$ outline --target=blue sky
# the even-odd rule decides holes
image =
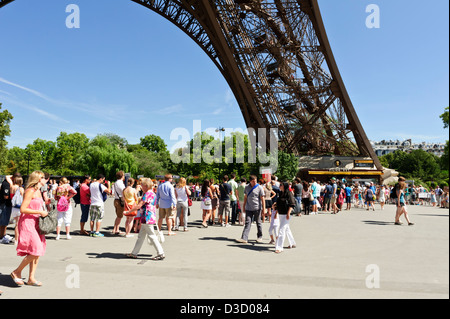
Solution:
[[[85,133],[90,139],[101,133],[114,133],[125,138],[130,144],[139,143],[139,138],[149,134],[160,135],[170,147],[179,140],[170,141],[170,131],[181,126],[193,133],[193,120],[202,120],[202,129],[219,127],[232,128],[245,128],[245,123],[235,99],[221,75],[212,62],[190,38],[169,22],[150,10],[128,0],[17,0],[0,10],[0,103],[14,115],[7,147],[24,147],[38,138],[55,141],[61,131]],[[347,89],[368,137],[372,140],[412,138],[413,142],[443,142],[449,137],[439,116],[449,104],[449,2],[445,0],[431,0],[429,9],[419,0],[318,0],[332,48]],[[381,24],[379,29],[366,28],[366,6],[376,3],[380,9]],[[66,6],[73,3],[80,7],[80,29],[66,28]]]

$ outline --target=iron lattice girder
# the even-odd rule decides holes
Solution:
[[[377,168],[381,170],[381,165],[372,148],[357,116],[342,80],[330,47],[321,16],[317,0],[131,0],[154,11],[173,23],[193,39],[211,59],[227,81],[237,100],[248,127],[259,128],[278,128],[281,147],[286,150],[298,154],[352,153],[373,158]],[[14,0],[0,0],[1,8]],[[353,149],[351,135],[352,132],[357,148]]]

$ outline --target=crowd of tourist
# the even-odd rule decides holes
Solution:
[[[409,219],[407,205],[431,205],[435,207],[448,207],[449,194],[438,186],[434,189],[428,189],[422,186],[407,185],[404,178],[399,178],[399,183],[392,186],[376,185],[372,182],[359,182],[349,183],[344,179],[340,180],[333,177],[324,184],[313,177],[309,182],[296,177],[293,181],[279,182],[275,176],[269,181],[252,176],[237,181],[234,173],[223,176],[222,180],[205,179],[202,184],[186,183],[186,178],[180,178],[175,184],[171,174],[166,175],[163,181],[155,182],[148,178],[135,179],[125,176],[124,171],[119,171],[113,184],[109,182],[100,174],[93,180],[88,174],[71,185],[66,177],[61,178],[58,183],[42,172],[36,171],[29,176],[26,188],[19,173],[9,176],[2,182],[0,194],[0,243],[8,244],[12,241],[16,244],[17,255],[25,257],[17,268],[10,275],[17,285],[24,285],[21,275],[23,269],[29,265],[30,273],[27,285],[42,286],[34,277],[39,258],[45,253],[46,239],[38,230],[39,217],[46,217],[49,211],[57,209],[56,241],[61,239],[61,229],[64,223],[66,239],[70,240],[73,211],[71,201],[81,206],[80,234],[95,237],[104,237],[100,231],[105,212],[104,203],[110,195],[114,200],[115,219],[112,234],[129,238],[139,233],[133,251],[125,256],[136,259],[146,238],[155,247],[157,254],[154,260],[163,260],[165,256],[162,244],[164,237],[162,230],[164,220],[168,236],[175,236],[179,230],[188,231],[188,221],[193,201],[199,201],[202,212],[201,227],[205,228],[216,225],[226,227],[233,225],[243,226],[242,236],[236,241],[243,244],[248,243],[252,223],[256,222],[256,242],[261,243],[263,236],[262,222],[269,222],[270,244],[274,244],[276,254],[283,251],[286,236],[290,247],[295,249],[296,243],[289,226],[291,216],[314,215],[320,212],[334,214],[355,208],[375,211],[378,204],[382,211],[388,203],[396,205],[395,224],[401,225],[400,216],[404,216],[409,226],[414,224]],[[11,219],[15,221],[14,238],[5,233]],[[119,229],[125,216],[125,233]]]

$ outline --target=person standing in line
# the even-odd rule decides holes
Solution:
[[[280,221],[280,227],[279,234],[278,238],[276,242],[275,253],[281,253],[283,250],[284,240],[287,235],[289,243],[289,248],[296,248],[296,243],[293,236],[289,226],[290,216],[296,204],[292,193],[288,189],[288,183],[284,182],[280,184],[280,190],[281,192],[276,204],[277,210]]]
[[[140,217],[141,215],[141,226],[137,240],[132,253],[126,255],[131,258],[137,258],[139,252],[144,242],[145,238],[148,238],[157,251],[157,255],[150,260],[161,260],[165,259],[164,251],[156,235],[154,227],[156,224],[156,194],[152,191],[153,183],[150,178],[143,178],[141,183],[144,194],[142,198],[137,205],[136,205],[129,211],[124,212],[127,216],[141,209]]]
[[[230,175],[231,178],[228,184],[231,185],[232,191],[230,197],[231,217],[231,224],[234,225],[238,219],[237,214],[237,191],[238,185],[236,181],[235,180],[236,175],[233,171]]]
[[[212,177],[209,181],[210,181],[210,185],[211,205],[211,213],[209,219],[209,224],[211,225],[215,225],[215,222],[216,210],[218,210],[220,193],[219,187],[216,183],[215,185],[215,181]]]
[[[103,193],[111,194],[111,190],[106,187],[103,183],[105,179],[105,175],[99,174],[96,181],[91,183],[90,185],[91,203],[89,211],[90,217],[90,227],[91,231],[90,235],[93,237],[105,237],[100,231],[100,227],[104,216],[104,210]],[[93,230],[95,225],[95,231]]]
[[[12,183],[11,176],[7,176],[3,181],[0,187],[0,237],[1,243],[9,244],[12,239],[13,238],[6,234],[6,229],[9,224],[11,216],[12,209],[11,192],[11,185]]]
[[[89,235],[89,234],[85,229],[85,225],[88,220],[89,214],[89,210],[91,202],[89,184],[91,180],[91,178],[89,175],[85,175],[82,180],[82,182],[80,188],[80,204],[81,208],[80,229],[80,235]]]
[[[124,172],[119,170],[116,174],[116,181],[113,186],[114,190],[114,205],[115,209],[116,217],[113,230],[112,233],[115,235],[121,235],[124,234],[120,232],[120,224],[123,217],[124,204],[123,193],[124,188],[125,190],[124,178],[125,180]]]
[[[265,192],[265,204],[266,212],[263,214],[262,218],[262,222],[264,222],[264,216],[267,216],[270,224],[272,217],[272,213],[273,199],[276,195],[275,190],[274,192],[272,186],[271,182],[266,182],[263,187]]]
[[[11,218],[15,220],[15,231],[14,240],[16,245],[17,245],[19,236],[19,231],[18,224],[20,216],[20,208],[21,204],[16,204],[15,206],[15,202],[19,203],[24,201],[23,200],[24,192],[24,188],[22,187],[23,183],[23,178],[20,176],[18,176],[13,178],[13,185],[11,189],[12,201],[12,203]]]
[[[313,199],[312,204],[312,208],[311,215],[318,214],[318,198],[320,195],[320,188],[316,181],[316,177],[312,177],[312,182],[310,186],[310,191],[312,194]]]
[[[125,211],[129,211],[134,208],[134,207],[138,202],[137,190],[133,187],[135,180],[130,177],[127,181],[127,187],[123,190],[124,208],[124,216],[126,217],[125,226],[125,237],[130,239],[134,235],[130,234],[133,227],[133,221],[137,215],[137,211],[133,211],[130,215],[130,213],[126,214]]]
[[[345,183],[344,186],[346,207],[346,210],[351,210],[352,196],[352,188],[349,184]]]
[[[181,177],[179,181],[175,190],[175,194],[177,201],[177,220],[175,229],[178,230],[180,225],[183,224],[184,230],[185,232],[189,230],[187,229],[188,225],[188,210],[189,208],[188,203],[188,199],[191,193],[186,184],[186,178]]]
[[[311,204],[310,197],[311,197],[310,190],[310,186],[308,182],[307,181],[303,181],[302,198],[302,205],[304,210],[304,214],[307,215],[311,214],[310,213],[310,208]]]
[[[65,211],[58,211],[57,216],[57,221],[56,234],[57,232],[56,240],[60,240],[60,232],[63,221],[66,229],[66,239],[69,240],[71,239],[70,232],[70,227],[72,219],[73,211],[72,204],[71,206],[70,199],[77,194],[76,192],[70,184],[66,177],[62,177],[60,181],[60,186],[56,190],[55,200],[60,201],[63,196],[65,197],[68,203],[68,209]]]
[[[244,225],[245,221],[245,213],[243,205],[244,205],[244,199],[246,183],[246,180],[243,176],[240,180],[240,183],[236,191],[237,197],[239,201],[240,212],[239,219],[239,225]]]
[[[172,184],[172,174],[166,174],[164,183],[161,183],[158,187],[156,197],[156,207],[159,211],[158,227],[161,230],[163,220],[165,217],[168,230],[168,236],[177,235],[172,230],[172,221],[175,216],[176,212],[176,208],[177,200],[176,200],[174,188]]]
[[[226,176],[223,176],[223,181],[219,186],[219,191],[220,195],[219,202],[219,208],[218,212],[219,222],[222,226],[223,227],[230,227],[229,222],[231,209],[230,205],[231,199],[230,201],[230,196],[232,192],[232,187],[228,183],[228,175],[224,175]],[[224,215],[225,213],[225,217],[224,219]]]
[[[331,212],[331,200],[333,193],[333,187],[331,181],[326,183],[324,191],[323,210],[325,212]]]
[[[211,215],[212,207],[212,195],[211,195],[213,192],[212,188],[215,186],[211,187],[210,186],[210,180],[206,179],[205,179],[202,185],[201,190],[201,196],[202,200],[201,204],[201,208],[203,212],[202,219],[203,219],[202,226],[203,228],[207,228],[208,226],[207,222]]]
[[[301,182],[301,179],[297,177],[294,181],[295,182],[293,186],[294,190],[294,197],[298,204],[300,208],[297,214],[297,216],[301,215],[302,194],[303,186]]]
[[[40,171],[35,171],[29,175],[22,205],[20,211],[21,214],[18,225],[20,234],[16,250],[18,256],[25,257],[17,268],[11,272],[11,276],[17,286],[23,286],[25,283],[22,277],[22,272],[25,267],[29,265],[29,277],[26,284],[32,286],[41,287],[42,283],[36,280],[35,275],[40,257],[44,256],[46,249],[46,242],[45,235],[38,233],[39,217],[44,217],[49,214],[45,210],[45,206],[40,189],[46,182],[44,173]]]
[[[243,208],[245,212],[246,216],[245,224],[243,232],[241,238],[236,240],[241,243],[248,243],[248,238],[251,227],[252,221],[255,220],[257,227],[257,241],[258,243],[262,242],[262,235],[261,212],[265,210],[265,205],[264,190],[257,182],[257,178],[255,175],[251,175],[249,179],[250,184],[246,186],[244,193],[244,203]]]

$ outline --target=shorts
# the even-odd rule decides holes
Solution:
[[[330,204],[335,204],[336,202],[336,196],[333,196],[330,200]]]
[[[172,208],[159,208],[159,217],[160,219],[169,218],[175,218],[176,214],[176,210],[172,210]]]
[[[121,205],[121,200],[119,199],[115,199],[114,201],[114,205],[117,218],[123,218],[124,207],[122,206]]]
[[[86,223],[88,220],[89,215],[90,205],[80,204],[81,208],[81,217],[80,222],[82,223]]]
[[[345,201],[347,204],[351,204],[351,196],[347,196]]]
[[[12,207],[11,206],[7,206],[4,204],[0,204],[0,226],[8,226],[10,222],[11,217]]]
[[[219,202],[219,206],[218,215],[221,216],[222,216],[225,211],[226,216],[230,216],[231,208],[230,204],[230,200],[220,200]]]
[[[104,216],[104,206],[90,205],[89,213],[90,215],[90,220],[93,221],[101,222]]]
[[[329,197],[324,197],[324,205],[326,205],[330,204],[331,198]]]

